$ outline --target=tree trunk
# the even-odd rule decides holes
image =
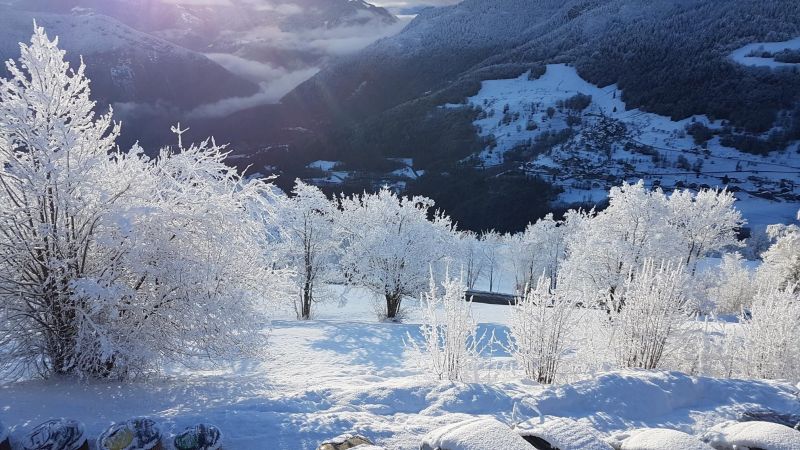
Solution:
[[[311,305],[313,297],[312,292],[312,285],[308,281],[304,285],[302,296],[301,313],[301,320],[309,320],[311,315]]]
[[[387,312],[387,319],[393,320],[397,319],[400,308],[402,298],[402,294],[386,294]]]

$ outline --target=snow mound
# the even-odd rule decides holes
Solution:
[[[628,437],[622,441],[620,448],[622,450],[712,450],[712,448],[697,438],[688,434],[676,430],[666,429],[642,429],[640,430],[634,430],[628,433]]]
[[[492,449],[515,450],[531,450],[531,445],[507,426],[494,419],[478,418],[446,426],[431,432],[424,438],[419,450],[431,450],[435,449],[448,450],[479,450]]]
[[[563,450],[611,450],[611,446],[601,440],[599,435],[594,429],[567,418],[558,418],[549,420],[539,424],[537,419],[520,424],[518,431],[528,441],[535,445],[532,438],[538,438],[548,443],[551,447]]]
[[[593,379],[549,388],[535,396],[535,404],[544,415],[572,418],[589,425],[603,433],[640,428],[676,428],[691,434],[697,434],[722,421],[736,419],[745,410],[769,408],[778,411],[791,411],[797,408],[796,389],[791,385],[767,381],[724,379],[691,376],[678,372],[652,372],[631,370],[601,374]]]
[[[0,424],[0,444],[8,438],[8,431],[5,426],[1,421]]]
[[[728,422],[720,424],[714,427],[704,436],[704,440],[710,443],[712,447],[718,450],[741,450],[751,448],[756,448],[766,450],[800,450],[800,432],[786,426],[769,422],[754,421],[736,423]]]

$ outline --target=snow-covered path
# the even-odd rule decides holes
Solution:
[[[513,406],[523,400],[538,405],[545,415],[570,417],[606,433],[642,426],[665,426],[697,434],[723,419],[735,417],[743,408],[770,407],[784,410],[798,408],[795,388],[787,384],[696,378],[674,373],[618,372],[565,386],[548,389],[507,375],[489,384],[439,383],[422,376],[402,344],[408,333],[418,334],[418,325],[377,323],[371,314],[368,300],[341,307],[331,304],[319,309],[321,320],[305,322],[284,319],[273,322],[269,352],[263,360],[241,361],[211,370],[170,369],[165,378],[129,384],[69,381],[31,381],[0,386],[0,420],[12,428],[12,437],[17,438],[47,418],[65,416],[83,421],[93,437],[112,422],[140,415],[156,417],[167,431],[175,432],[200,420],[218,425],[225,432],[226,449],[314,449],[320,441],[347,431],[359,431],[390,449],[417,449],[420,437],[433,428],[476,415],[491,415],[510,423]],[[482,326],[502,333],[507,307],[474,304],[474,313]],[[534,415],[532,408],[522,405],[519,412],[526,418]]]

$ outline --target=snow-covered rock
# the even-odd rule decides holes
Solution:
[[[547,443],[550,447],[562,450],[612,450],[611,446],[600,439],[599,435],[594,429],[567,418],[555,418],[541,423],[536,419],[518,425],[518,432],[524,439],[538,448],[544,446],[540,444]]]
[[[152,419],[146,418],[135,418],[122,423],[114,424],[98,437],[96,448],[99,450],[154,450],[162,448],[161,440],[162,436],[160,429]]]
[[[716,450],[743,450],[752,449],[775,450],[795,450],[800,449],[800,432],[789,427],[771,422],[754,421],[750,422],[726,422],[713,427],[703,438]]]
[[[622,440],[618,448],[622,450],[711,450],[713,449],[709,446],[696,437],[676,430],[668,429],[641,429],[625,433],[626,437]],[[618,441],[622,436],[618,435],[616,439]]]
[[[23,450],[88,450],[88,445],[84,427],[81,423],[73,420],[63,419],[55,419],[43,423],[36,427],[27,435],[22,444]]]
[[[201,424],[187,428],[173,439],[173,443],[176,450],[218,450],[222,444],[222,435],[219,429],[212,425]]]
[[[769,409],[758,409],[744,412],[740,417],[740,421],[744,422],[749,421],[758,421],[769,422],[784,425],[795,429],[800,430],[800,414],[796,413],[784,413]]]
[[[476,418],[446,426],[433,431],[424,437],[420,447],[421,450],[493,450],[497,449],[510,450],[531,450],[532,446],[507,426],[497,420],[489,418]]]
[[[357,448],[361,450],[368,450],[378,448],[366,437],[356,434],[346,433],[324,442],[320,444],[317,450],[347,450],[353,448]]]

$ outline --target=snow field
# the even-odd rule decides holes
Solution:
[[[601,435],[643,427],[667,427],[697,435],[726,420],[736,419],[743,410],[771,408],[780,411],[797,410],[797,387],[781,382],[733,380],[693,377],[675,372],[622,371],[605,373],[567,385],[545,387],[522,379],[511,371],[496,371],[485,376],[494,380],[478,383],[436,382],[421,372],[402,340],[420,331],[416,323],[382,323],[372,318],[370,298],[350,290],[348,305],[322,304],[314,321],[275,320],[270,331],[269,356],[263,360],[222,361],[218,366],[168,367],[166,377],[127,383],[63,380],[21,382],[0,386],[0,420],[8,424],[15,442],[39,422],[55,417],[70,417],[84,422],[89,436],[96,436],[113,422],[144,415],[157,419],[167,435],[201,422],[217,425],[225,436],[225,448],[232,450],[261,449],[266,442],[276,448],[291,450],[315,449],[320,442],[346,432],[357,432],[390,449],[417,449],[423,436],[439,427],[473,418],[495,418],[510,426],[516,404],[518,419],[532,418],[536,423],[539,409],[547,421],[561,416],[598,430]],[[499,338],[506,327],[507,307],[475,304],[472,311],[481,328],[494,330]],[[499,363],[508,363],[508,357],[500,353],[484,357]]]

